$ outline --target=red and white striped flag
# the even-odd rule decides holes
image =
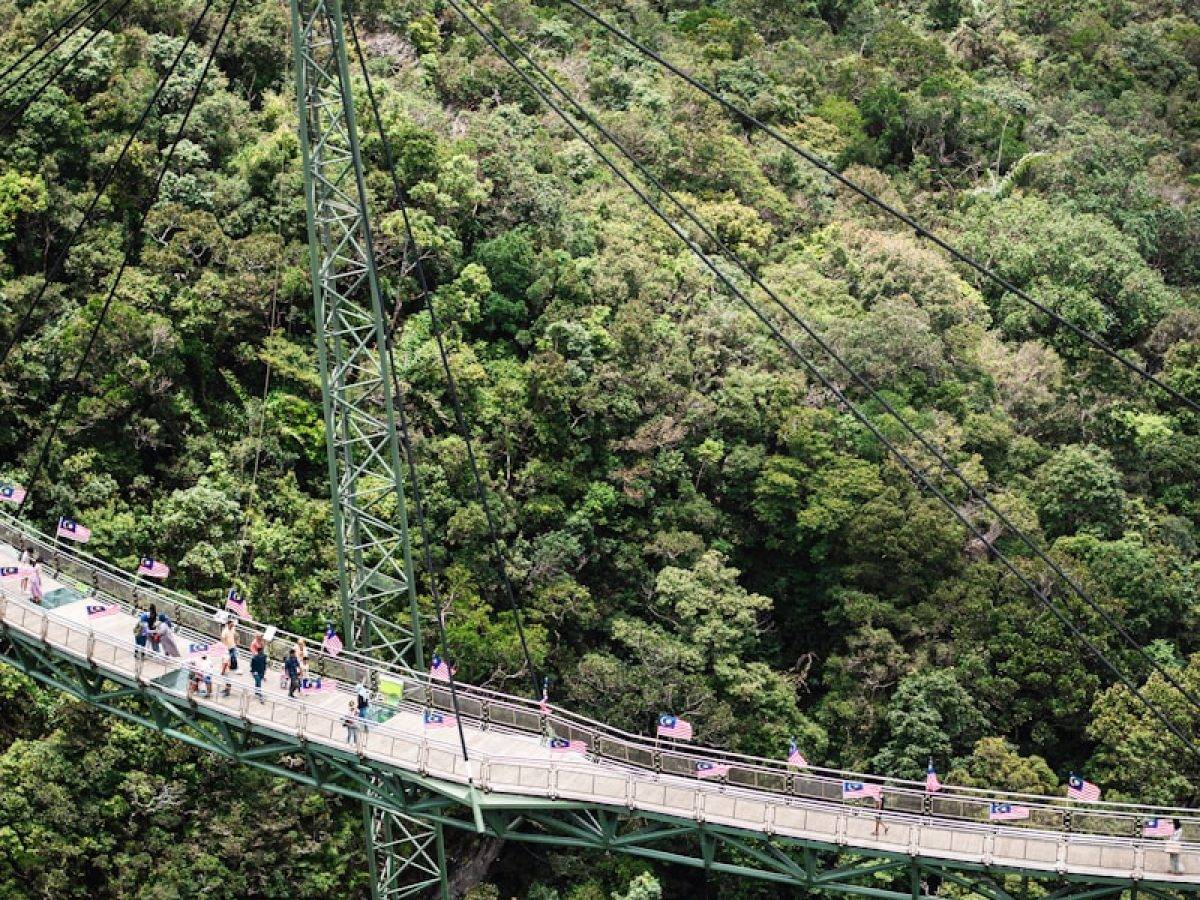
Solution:
[[[702,779],[723,777],[728,775],[731,767],[728,765],[704,761],[695,763],[695,772],[697,777]]]
[[[665,737],[682,740],[691,740],[693,736],[693,726],[685,720],[673,715],[664,714],[659,716],[656,732],[657,737]]]
[[[137,568],[137,574],[156,579],[164,579],[169,576],[170,570],[167,565],[155,559],[147,557],[142,557]]]
[[[90,529],[81,525],[75,520],[65,517],[60,517],[56,532],[57,537],[67,539],[81,543],[85,543],[89,541],[92,533]]]
[[[335,657],[339,655],[344,648],[343,642],[336,632],[333,625],[329,624],[326,629],[326,633],[322,643],[322,650],[329,655]]]
[[[1068,788],[1067,793],[1069,798],[1089,802],[1099,801],[1101,794],[1101,789],[1096,785],[1078,776],[1071,774],[1068,779]]]
[[[86,613],[89,619],[96,619],[114,615],[120,612],[119,606],[107,604],[88,604],[86,607]]]
[[[448,714],[425,710],[423,718],[424,724],[426,728],[444,728],[453,727],[457,724],[454,716]]]
[[[1169,837],[1173,836],[1175,832],[1175,828],[1173,820],[1168,818],[1153,818],[1146,821],[1143,827],[1142,833],[1144,837]]]
[[[0,484],[0,502],[22,503],[26,496],[26,492],[19,484]]]
[[[802,755],[794,738],[790,742],[789,752],[787,758],[787,762],[789,766],[795,766],[799,768],[808,768],[808,763],[804,756]]]
[[[451,670],[448,664],[441,658],[439,654],[435,653],[432,659],[429,675],[433,680],[450,681]]]
[[[928,764],[925,785],[926,792],[933,793],[940,791],[942,787],[931,759]]]
[[[34,571],[32,567],[21,565],[7,566],[0,567],[0,579],[4,580],[30,577]]]
[[[549,740],[548,747],[552,753],[571,753],[586,754],[588,747],[585,741],[577,740],[570,740],[556,737]]]
[[[855,781],[843,781],[842,786],[842,793],[843,799],[849,799],[868,798],[881,799],[882,795],[881,786],[876,784],[871,784]]]
[[[236,589],[230,588],[226,596],[225,608],[231,611],[241,618],[249,618],[247,603]]]
[[[539,701],[539,710],[542,715],[550,715],[550,709],[548,697],[548,685],[545,680],[543,684],[541,697]]]
[[[989,809],[989,819],[993,821],[1012,821],[1028,819],[1031,811],[1026,807],[1009,803],[991,802]]]

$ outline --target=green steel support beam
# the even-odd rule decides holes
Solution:
[[[291,0],[294,60],[316,330],[344,639],[347,645],[386,661],[424,667],[420,620],[413,571],[387,330],[374,253],[369,207],[349,73],[341,0]],[[375,900],[399,900],[438,885],[443,896],[448,894],[441,829],[368,803],[362,814]]]

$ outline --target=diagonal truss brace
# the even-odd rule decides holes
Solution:
[[[988,900],[1114,900],[1124,893],[1168,900],[1200,892],[1198,883],[1158,883],[1081,875],[1064,876],[1042,871],[995,870],[979,862],[938,860],[901,853],[856,850],[794,838],[750,833],[726,826],[602,806],[489,794],[478,802],[463,787],[376,765],[349,749],[330,747],[247,725],[243,720],[158,691],[155,686],[107,679],[88,664],[60,656],[37,639],[0,625],[0,660],[107,713],[154,729],[188,744],[327,793],[358,800],[394,814],[402,822],[416,822],[426,830],[396,831],[379,835],[394,859],[435,858],[440,869],[384,869],[386,888],[412,898],[439,886],[444,849],[425,837],[431,826],[476,832],[472,803],[481,802],[484,832],[492,837],[536,845],[613,852],[816,892],[889,900],[927,900],[969,894]],[[417,888],[421,870],[428,880]]]

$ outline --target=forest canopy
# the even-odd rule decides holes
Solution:
[[[643,734],[661,711],[686,715],[705,744],[781,758],[793,736],[812,763],[918,779],[932,757],[944,782],[1062,795],[1071,771],[1100,784],[1108,799],[1200,804],[1199,763],[996,555],[1037,584],[1052,584],[1052,569],[884,409],[885,400],[1096,602],[1054,590],[1071,623],[1198,743],[1200,716],[1148,660],[1200,695],[1200,417],[998,283],[985,278],[555,0],[496,0],[488,10],[716,236],[690,235],[751,298],[766,301],[732,255],[813,327],[768,316],[987,539],[967,530],[513,72],[441,0],[368,0],[354,4],[383,123],[508,562],[535,665],[549,673],[555,702]],[[38,81],[0,82],[0,139],[0,338],[15,335],[25,309],[45,293],[0,372],[0,481],[28,479],[54,414],[63,418],[29,512],[42,525],[69,514],[94,530],[89,550],[123,565],[150,551],[173,565],[172,585],[217,602],[236,581],[259,619],[318,636],[338,606],[287,9],[276,0],[241,0],[155,197],[151,191],[220,25],[213,14],[184,48],[200,2],[131,0],[104,29],[80,31],[60,52],[88,45],[46,92],[26,104]],[[1180,394],[1200,400],[1200,20],[1182,0],[812,0],[633,1],[596,8],[837,171],[979,260],[1046,309],[1097,336]],[[0,668],[0,897],[361,896],[367,881],[357,806],[241,769],[110,717]],[[399,313],[396,357],[460,679],[525,692],[528,675],[478,500],[378,134],[362,129],[385,302]],[[698,896],[703,874],[551,849],[504,847],[470,896],[577,900]],[[0,71],[74,8],[68,0],[0,0]],[[80,378],[70,379],[127,249],[132,255]],[[111,182],[59,271],[51,267],[111,169]],[[777,897],[778,888],[717,878],[720,897]],[[179,52],[180,66],[125,154],[120,150]],[[817,337],[860,373],[872,392],[822,355]],[[1148,654],[1137,655],[1105,619],[1116,621]],[[473,859],[479,846],[459,840],[451,857]]]

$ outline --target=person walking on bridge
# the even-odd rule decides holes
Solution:
[[[159,630],[159,626],[160,618],[157,612],[156,605],[152,603],[149,607],[147,618],[147,626],[148,638],[151,649],[156,653],[161,653],[161,634]]]
[[[156,632],[158,636],[158,647],[163,654],[173,657],[178,657],[181,655],[175,640],[174,634],[171,623],[166,615],[161,615],[156,626]]]
[[[284,668],[288,679],[288,694],[289,698],[294,698],[299,690],[300,686],[300,682],[301,664],[295,648],[292,648],[284,664]]]
[[[1181,823],[1177,818],[1173,823],[1173,829],[1166,842],[1165,848],[1169,856],[1170,861],[1171,873],[1177,875],[1184,874],[1181,855],[1182,844]]]
[[[29,588],[32,601],[36,604],[41,604],[43,598],[42,569],[40,557],[34,554],[33,561],[33,570],[31,575]]]
[[[293,651],[296,655],[299,666],[299,677],[307,677],[309,672],[309,657],[307,643],[304,637],[299,637],[294,646]]]
[[[357,716],[362,719],[366,718],[370,700],[370,694],[369,690],[365,684],[360,682],[357,686],[356,691],[355,705],[357,710]]]
[[[249,665],[251,674],[254,680],[255,688],[255,694],[261,704],[265,702],[262,686],[268,668],[268,659],[263,644],[260,642],[255,653],[252,657]]]
[[[226,649],[228,656],[228,670],[232,672],[236,672],[238,667],[236,639],[237,631],[237,626],[236,619],[230,618],[224,624],[221,630],[220,637],[220,642]]]
[[[33,557],[28,548],[23,548],[18,558],[18,564],[21,566],[29,566],[32,562]],[[30,576],[26,576],[21,579],[20,589],[23,594],[29,591]]]
[[[150,631],[148,614],[142,613],[138,613],[134,626],[133,633],[135,644],[135,658],[140,659],[146,655],[146,648],[149,638]]]

